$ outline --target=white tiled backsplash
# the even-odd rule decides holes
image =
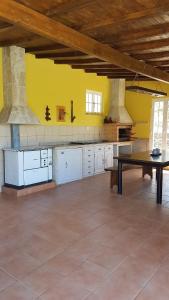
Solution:
[[[20,136],[21,146],[26,146],[53,143],[67,142],[83,140],[97,140],[102,139],[102,129],[101,127],[91,126],[90,127],[84,126],[56,126],[30,125],[21,125],[20,128]]]

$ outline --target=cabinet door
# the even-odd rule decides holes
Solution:
[[[105,148],[105,168],[113,167],[113,146],[111,145],[106,145]]]
[[[78,149],[70,149],[58,150],[57,153],[57,183],[59,184],[69,182],[83,178],[82,177],[82,149],[80,148],[76,148]]]
[[[75,149],[67,149],[66,152],[67,171],[67,175],[70,182],[71,181],[78,180],[82,178],[82,148],[79,148]]]
[[[57,156],[56,161],[57,165],[56,176],[56,181],[58,184],[62,184],[63,183],[68,182],[69,178],[68,179],[67,162],[67,150],[65,149],[63,150],[57,150]]]
[[[95,174],[96,174],[104,172],[104,146],[98,146],[96,147],[95,148],[95,161],[94,159],[95,163]]]

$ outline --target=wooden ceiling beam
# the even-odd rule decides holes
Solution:
[[[119,67],[107,63],[107,64],[104,62],[97,62],[99,63],[87,64],[80,64],[72,65],[71,67],[74,69],[85,69],[85,68],[89,69],[93,70],[91,69],[97,68],[101,69],[103,68],[118,69],[119,69]]]
[[[95,64],[99,62],[101,60],[95,59],[97,58],[93,58],[79,59],[81,58],[77,59],[73,60],[74,59],[65,59],[65,58],[61,60],[54,60],[54,63],[57,64],[66,64],[75,65],[84,64],[82,63],[87,64],[85,63]]]
[[[46,15],[51,17],[52,16],[57,16],[61,14],[63,14],[69,12],[73,12],[71,11],[76,10],[84,8],[89,4],[91,3],[91,0],[68,0],[65,2],[59,1],[60,3],[55,7],[53,7],[50,9],[45,13]],[[94,0],[93,1],[94,3]]]
[[[115,76],[113,75],[117,76],[115,75],[123,77],[124,76],[130,76],[135,77],[136,75],[132,73],[123,73],[109,72],[97,72],[95,73],[99,76],[103,76],[101,75],[106,76],[112,75]]]
[[[153,60],[158,59],[156,60],[160,59],[169,58],[169,51],[161,51],[157,52],[143,53],[133,54],[133,55],[135,58],[145,60],[151,60],[155,59]]]
[[[124,54],[119,51],[114,49],[78,32],[69,27],[66,26],[61,23],[49,18],[42,14],[12,0],[6,0],[4,1],[0,1],[0,17],[9,23],[16,24],[21,27],[26,29],[33,33],[37,34],[54,42],[60,43],[74,49],[76,49],[85,53],[96,57],[100,60],[106,61],[110,63],[140,74],[165,82],[169,82],[169,74],[166,73],[151,66],[130,57]],[[158,5],[158,14],[161,8]],[[153,9],[149,10],[150,16]],[[164,4],[163,9],[164,11]],[[169,3],[168,6],[169,9]],[[166,12],[166,6],[165,9]]]
[[[129,44],[131,45],[120,46],[120,50],[123,51],[133,51],[144,50],[148,50],[162,48],[168,46],[169,46],[169,40],[168,38],[166,39],[157,40],[148,42],[134,43]]]
[[[0,41],[0,47],[6,47],[12,45],[18,45],[18,44],[26,42],[26,43],[28,42],[32,42],[35,38],[36,37],[32,36],[32,34],[27,35],[26,37],[12,38],[7,39],[9,38],[5,39],[7,40]]]
[[[56,51],[56,53],[60,51],[63,53],[68,52],[71,50],[72,52],[72,49],[65,47],[62,46],[64,45],[57,44],[55,43],[54,45],[50,45],[52,44],[43,46],[29,47],[25,48],[25,52],[28,53],[43,53],[47,51]]]
[[[140,77],[135,79],[134,77],[124,76],[125,77],[119,76],[107,76],[109,80],[110,79],[116,79],[125,78],[127,82],[128,81],[133,81],[134,79],[134,82],[139,81],[155,81],[153,79],[146,77]]]
[[[165,59],[167,60],[156,61],[158,60],[152,61],[154,60],[149,61],[148,63],[153,65],[154,66],[158,66],[156,67],[161,66],[165,66],[169,65],[169,60]]]
[[[127,42],[130,41],[146,38],[159,37],[166,34],[169,34],[169,23],[166,23],[162,24],[158,24],[147,27],[138,28],[134,30],[135,29],[125,31],[125,30],[121,32],[117,35],[106,36],[105,40],[103,37],[104,42],[108,43],[112,40],[115,42],[122,44]]]
[[[63,53],[50,53],[36,54],[36,58],[42,59],[43,58],[48,58],[58,60],[66,59],[65,60],[77,59],[81,58],[79,59],[93,58],[93,56],[90,56],[85,54],[78,51],[73,51],[75,52]]]
[[[164,5],[161,1],[161,5],[155,6],[157,7],[145,8],[145,9],[130,13],[129,13],[125,15],[121,18],[119,18],[119,16],[112,18],[111,13],[110,16],[105,19],[105,18],[95,21],[94,19],[93,21],[89,23],[84,25],[80,28],[81,32],[87,32],[90,30],[96,29],[97,28],[101,28],[106,26],[113,25],[115,26],[128,24],[128,23],[133,21],[134,20],[139,20],[146,17],[153,17],[157,16],[158,17],[161,15],[167,14],[167,13],[169,10],[169,3],[165,4]]]
[[[129,74],[133,74],[134,73],[127,70],[121,70],[113,69],[115,70],[111,69],[105,69],[107,68],[103,69],[99,69],[97,68],[95,69],[84,69],[86,73],[106,73],[110,72],[112,73],[112,72],[125,74],[125,73]]]

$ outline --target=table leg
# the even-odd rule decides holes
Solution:
[[[118,194],[122,194],[122,162],[118,161]]]
[[[163,169],[160,167],[156,167],[156,171],[157,187],[157,194],[156,196],[157,204],[162,204],[162,191],[163,175]]]

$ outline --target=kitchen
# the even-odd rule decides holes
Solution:
[[[111,81],[112,88],[109,115],[114,123],[119,125],[113,129],[111,124],[106,124],[101,127],[71,127],[74,132],[78,131],[79,135],[68,136],[68,141],[66,135],[62,141],[54,140],[55,136],[46,137],[45,142],[39,141],[36,138],[30,142],[27,137],[27,144],[22,142],[29,129],[31,123],[33,131],[52,129],[54,134],[57,127],[44,127],[38,125],[39,121],[27,104],[26,85],[25,53],[24,49],[14,46],[2,48],[3,80],[3,85],[4,99],[7,99],[3,108],[0,114],[1,123],[10,123],[11,137],[11,147],[4,148],[4,183],[3,192],[9,193],[14,192],[36,184],[53,182],[50,184],[44,185],[38,188],[51,188],[55,187],[54,182],[58,185],[98,174],[103,173],[105,168],[116,166],[112,156],[125,151],[132,152],[132,141],[130,141],[130,136],[120,137],[120,128],[132,128],[132,120],[124,106],[125,92],[125,79]],[[28,194],[29,189],[17,192],[17,195],[24,195],[24,192]],[[71,128],[64,126],[66,134]],[[82,132],[86,133],[82,140]],[[73,124],[78,120],[78,114]],[[112,133],[118,131],[116,136]],[[39,191],[36,186],[34,191]],[[29,190],[33,192],[33,187]],[[21,77],[21,83],[18,81]],[[98,114],[99,118],[103,117]],[[69,113],[67,118],[70,118]],[[24,135],[22,138],[22,131]]]
[[[169,209],[168,170],[164,171],[163,192],[163,201],[157,206],[156,199],[156,188],[159,176],[150,166],[151,152],[153,148],[167,149],[169,142],[169,101],[167,97],[169,93],[166,45],[168,28],[166,15],[169,7],[167,1],[133,1],[107,1],[106,5],[98,1],[75,0],[61,1],[6,0],[0,2],[0,115],[0,299],[9,300],[46,300],[75,299],[79,300],[138,299],[169,299],[168,283],[169,219]],[[148,155],[148,164],[145,169],[135,166],[122,173],[122,163],[126,163],[125,157],[132,157],[146,151]],[[104,170],[114,171],[117,176],[116,189],[110,187],[110,173]],[[154,159],[158,165],[161,156]],[[162,31],[164,35],[157,40]],[[125,161],[117,162],[120,157]]]

